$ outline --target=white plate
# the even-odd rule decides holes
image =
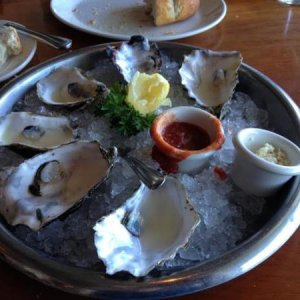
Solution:
[[[1,82],[11,77],[22,70],[31,60],[35,53],[36,49],[36,40],[30,37],[23,34],[19,33],[19,36],[21,41],[22,47],[22,51],[19,55],[15,56],[10,56],[4,64],[0,65],[0,82]]]
[[[206,31],[215,26],[224,18],[227,9],[224,0],[201,0],[200,7],[194,16],[184,21],[159,27],[155,27],[150,16],[145,14],[145,5],[143,0],[82,0],[72,0],[67,1],[57,0],[51,0],[51,9],[53,14],[62,22],[81,31],[110,38],[121,39],[128,39],[133,35],[142,35],[153,41],[162,41],[178,39],[197,34]]]

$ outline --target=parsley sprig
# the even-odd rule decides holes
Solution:
[[[128,136],[136,135],[137,133],[145,129],[150,127],[155,117],[155,114],[148,114],[144,116],[134,109],[132,105],[126,103],[125,100],[127,94],[127,90],[125,84],[115,83],[110,89],[109,93],[101,103],[97,105],[95,113],[100,116],[104,115],[108,117],[113,127],[116,127],[119,132],[123,135]]]

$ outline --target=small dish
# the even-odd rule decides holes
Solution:
[[[256,128],[247,128],[238,132],[233,138],[233,143],[236,149],[236,156],[233,164],[231,176],[235,184],[247,193],[263,197],[267,197],[276,193],[292,176],[300,174],[300,151],[299,147],[289,140],[282,136],[273,132],[267,130]],[[270,144],[286,153],[290,165],[280,165],[266,160],[255,153],[259,148],[263,147],[266,143]]]
[[[29,63],[33,57],[36,51],[36,40],[24,34],[19,33],[19,36],[21,41],[22,47],[22,51],[19,55],[15,56],[10,56],[4,64],[0,65],[0,82],[5,81],[19,72],[29,64]]]
[[[221,148],[225,138],[222,125],[219,119],[204,110],[198,108],[185,106],[179,106],[168,110],[157,117],[152,124],[150,131],[151,136],[156,146],[159,150],[166,158],[175,159],[178,165],[178,172],[193,173],[202,169],[206,164],[209,158],[213,153]],[[207,141],[201,148],[182,147],[184,146],[175,147],[174,144],[167,136],[166,130],[170,124],[179,124],[177,123],[190,125],[194,127],[188,129],[189,132],[193,131],[198,134],[199,140],[207,139]],[[178,129],[170,133],[170,137],[171,139],[179,137],[182,140],[187,140],[187,136],[185,134],[177,135]],[[193,130],[198,127],[199,133]]]

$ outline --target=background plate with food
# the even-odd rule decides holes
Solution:
[[[68,25],[82,31],[93,34],[110,38],[121,39],[128,39],[133,35],[140,34],[146,37],[150,40],[159,41],[173,40],[190,36],[206,31],[220,23],[225,16],[227,8],[224,0],[201,0],[199,5],[193,15],[184,20],[164,25],[156,26],[146,3],[142,0],[111,1],[107,0],[100,1],[92,0],[61,1],[57,0],[52,0],[50,5],[52,12],[59,20]]]
[[[32,38],[23,34],[19,34],[19,36],[22,47],[21,53],[17,55],[13,55],[8,57],[3,64],[0,65],[0,82],[1,82],[13,76],[24,68],[30,62],[34,55],[36,50],[36,41]]]

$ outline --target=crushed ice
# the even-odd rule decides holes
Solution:
[[[193,205],[200,215],[202,221],[193,234],[187,247],[181,250],[175,259],[167,262],[158,268],[163,269],[182,267],[189,265],[194,261],[202,261],[216,257],[233,248],[240,242],[253,233],[252,225],[262,212],[265,203],[264,199],[246,195],[235,187],[230,179],[231,164],[234,156],[234,150],[231,140],[232,135],[239,130],[246,127],[253,127],[268,128],[268,116],[266,111],[259,109],[247,95],[241,92],[236,92],[233,98],[224,110],[224,117],[222,121],[226,137],[226,141],[222,149],[211,158],[210,166],[195,176],[180,174],[178,176],[185,186]],[[123,203],[137,187],[139,183],[135,175],[123,160],[119,160],[113,168],[110,178],[103,184],[84,198],[79,209],[75,209],[36,232],[31,231],[28,227],[20,225],[12,229],[15,234],[27,244],[54,258],[82,267],[95,267],[99,262],[94,245],[93,226],[100,217],[109,213]],[[116,130],[111,127],[107,119],[94,116],[92,109],[58,111],[40,103],[34,87],[23,99],[16,103],[14,107],[15,111],[28,111],[51,115],[57,115],[62,114],[68,116],[72,124],[77,127],[78,134],[81,139],[98,140],[105,147],[113,145],[129,147],[133,155],[156,167],[156,163],[151,160],[150,153],[153,144],[147,131],[139,133],[136,137],[127,138],[120,136]],[[182,105],[191,105],[195,103],[188,99],[186,93],[179,84],[178,63],[167,60],[161,73],[171,82],[170,97],[173,101],[173,106]],[[111,72],[112,65],[106,60],[100,66],[88,72],[88,75],[108,84],[121,79],[117,72]],[[15,165],[22,161],[22,157],[9,149],[0,148],[0,168]],[[222,180],[217,175],[215,171],[216,167],[223,170],[228,177]],[[106,74],[112,74],[110,78]]]

